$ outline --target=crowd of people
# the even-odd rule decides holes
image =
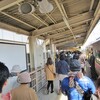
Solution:
[[[47,62],[44,68],[45,70],[47,82],[47,94],[55,92],[54,91],[54,81],[56,77],[59,79],[59,85],[58,94],[62,93],[61,92],[68,97],[68,100],[100,100],[100,77],[95,76],[97,77],[95,79],[93,75],[89,78],[86,73],[86,69],[87,65],[86,63],[88,63],[89,68],[92,70],[94,69],[90,67],[94,67],[93,64],[93,56],[92,54],[92,58],[89,59],[89,64],[88,61],[85,55],[78,51],[76,52],[61,52],[57,57],[54,64],[51,58],[49,58],[48,57]],[[28,85],[31,81],[30,75],[27,70],[22,71],[20,70],[20,66],[16,65],[12,67],[11,73],[9,73],[9,71],[6,65],[1,62],[0,63],[0,100],[38,100],[38,98],[36,92],[32,89]],[[96,80],[97,80],[97,85],[95,86],[93,81]],[[94,73],[92,72],[91,72],[92,74]],[[8,79],[8,83],[7,81]],[[14,84],[11,84],[12,83]]]
[[[93,56],[92,54],[89,60],[92,62],[88,62],[88,60],[86,58],[85,54],[82,53],[78,51],[74,52],[66,52],[68,53],[62,52],[58,55],[60,56],[57,55],[56,63],[55,64],[56,68],[56,72],[59,79],[60,88],[59,89],[59,94],[61,90],[62,92],[62,93],[68,96],[68,100],[94,100],[99,100],[100,99],[99,96],[100,91],[97,93],[96,92],[96,88],[94,84],[94,81],[98,79],[97,78],[96,74],[93,73],[95,72],[93,71],[97,72],[95,70],[92,70],[95,69],[95,65],[93,64],[94,62],[94,60],[91,61],[91,60],[93,57]],[[91,76],[93,76],[89,78],[87,75],[86,67],[89,67],[91,72]],[[96,94],[98,94],[98,96],[97,96],[94,95]],[[93,97],[92,94],[94,94]],[[94,98],[95,96],[95,99],[92,98]],[[98,98],[96,99],[96,97]]]

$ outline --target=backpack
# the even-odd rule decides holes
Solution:
[[[83,98],[85,100],[93,100],[91,99],[92,97],[92,93],[89,89],[88,91],[84,93]]]
[[[76,81],[76,88],[79,93],[83,96],[83,100],[96,100],[94,99],[93,99],[93,95],[90,89],[86,92],[84,92],[84,91],[77,83]]]

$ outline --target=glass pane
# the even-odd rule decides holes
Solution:
[[[13,40],[13,32],[12,32],[5,30],[2,29],[3,39],[9,40]]]

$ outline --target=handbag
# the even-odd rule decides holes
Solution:
[[[53,72],[54,78],[56,78],[56,74],[54,73]]]

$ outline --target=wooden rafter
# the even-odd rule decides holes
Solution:
[[[70,24],[71,27],[82,24],[83,23],[90,21],[92,18],[92,14],[94,13],[90,12],[86,12],[88,13],[84,13],[71,18],[68,20]],[[33,31],[32,34],[34,37],[40,36],[41,35],[45,33],[51,32],[56,30],[61,29],[67,26],[66,25],[64,22],[60,22],[62,23],[58,23],[44,28],[37,30]]]

